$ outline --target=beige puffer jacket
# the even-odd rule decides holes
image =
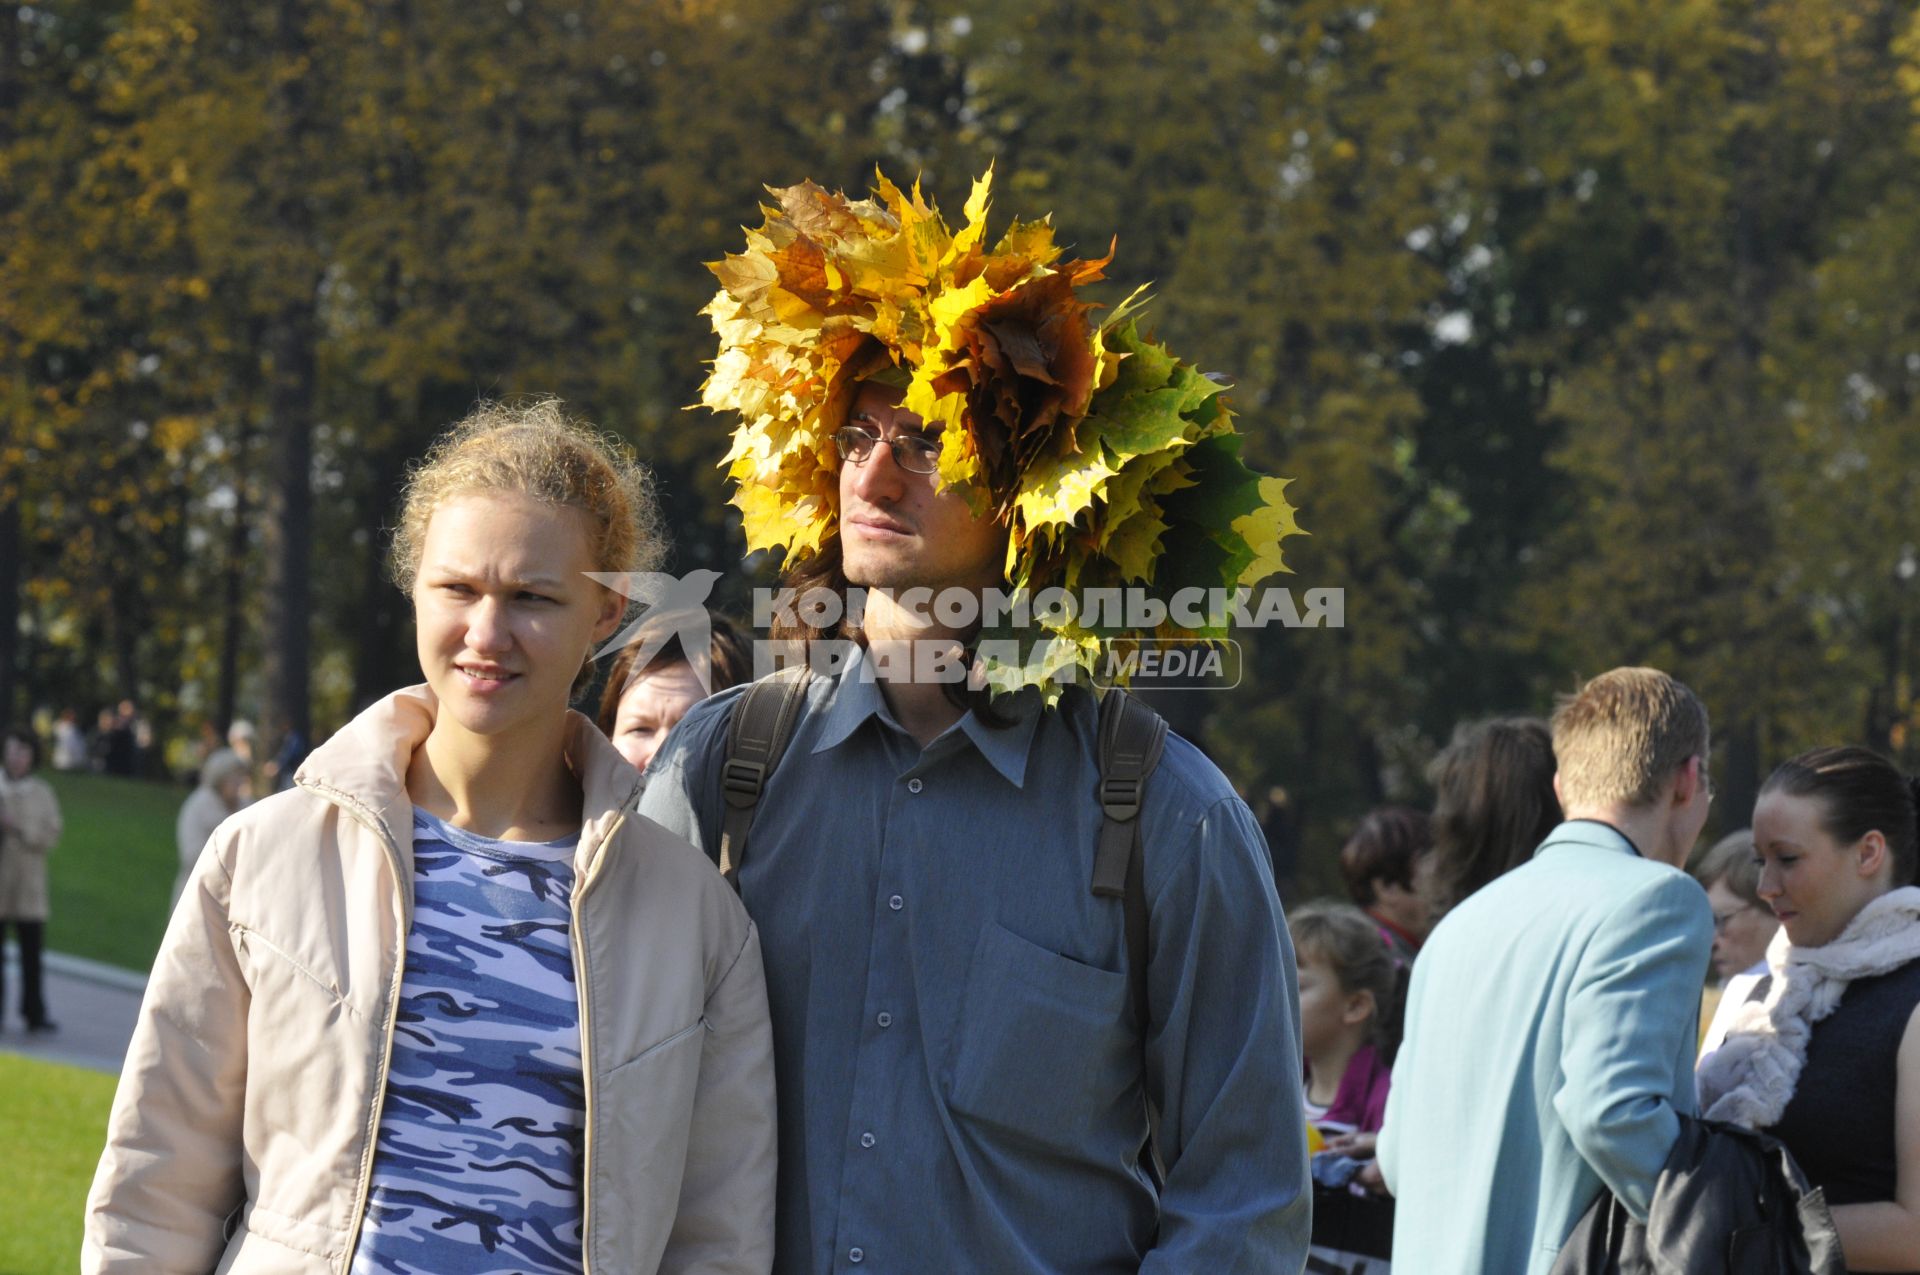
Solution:
[[[246,808],[218,828],[173,916],[153,971],[111,1114],[107,1145],[87,1202],[82,1271],[312,1275],[347,1272],[363,1219],[412,907],[411,806],[404,783],[410,757],[431,728],[436,702],[425,686],[399,692],[368,709],[307,760],[293,789]],[[592,1275],[768,1271],[772,1255],[775,1137],[771,1039],[758,938],[733,892],[695,848],[631,811],[636,775],[587,718],[571,713],[568,758],[586,793],[571,924],[586,1092],[584,1259]]]

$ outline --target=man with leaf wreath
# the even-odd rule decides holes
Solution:
[[[1261,832],[1222,774],[1184,739],[1143,733],[1139,711],[1102,744],[1103,710],[1088,688],[1103,639],[1131,637],[1107,614],[1035,613],[1033,625],[938,602],[992,590],[1237,588],[1282,569],[1278,541],[1296,530],[1281,482],[1247,470],[1218,385],[1139,335],[1123,307],[1103,326],[1077,292],[1106,262],[1062,262],[1048,223],[1015,223],[990,251],[984,241],[989,178],[979,180],[956,233],[925,200],[880,178],[874,199],[855,202],[807,183],[780,191],[745,251],[713,266],[723,286],[707,309],[721,341],[703,402],[742,418],[727,459],[750,548],[784,547],[792,585],[866,591],[864,610],[835,624],[787,616],[785,636],[851,640],[844,666],[778,688],[790,717],[771,732],[739,724],[779,678],[714,697],[688,715],[655,760],[640,811],[702,844],[734,877],[764,942],[780,1086],[778,1272],[1294,1272],[1306,1261],[1309,1204],[1294,963]],[[929,675],[928,647],[958,657],[965,681]],[[1112,777],[1130,764],[1145,794]]]

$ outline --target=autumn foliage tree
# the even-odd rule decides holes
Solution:
[[[1108,302],[1151,284],[1149,335],[1232,380],[1227,396],[1257,468],[1287,475],[1308,539],[1288,541],[1294,586],[1346,588],[1345,629],[1258,632],[1240,690],[1167,706],[1262,806],[1274,788],[1314,876],[1347,820],[1382,798],[1420,799],[1422,764],[1461,718],[1545,708],[1577,678],[1622,662],[1657,662],[1700,688],[1713,711],[1728,818],[1778,757],[1813,743],[1862,740],[1916,765],[1920,316],[1901,271],[1919,248],[1920,40],[1909,5],[1835,0],[1597,0],[1247,4],[712,0],[279,0],[256,6],[197,0],[40,0],[0,22],[0,705],[17,713],[138,696],[175,732],[261,710],[320,732],[413,671],[404,603],[383,580],[383,532],[408,460],[476,398],[552,392],[630,441],[658,468],[683,568],[718,566],[735,601],[769,564],[747,560],[720,466],[730,423],[687,409],[707,373],[709,262],[734,249],[766,191],[808,179],[861,196],[879,163],[956,209],[990,162],[1001,214],[1053,217],[1069,256],[1100,257],[1117,234]]]

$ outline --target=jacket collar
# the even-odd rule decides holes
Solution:
[[[1626,835],[1609,823],[1590,819],[1576,819],[1563,822],[1552,831],[1536,850],[1535,857],[1559,846],[1582,846],[1644,857],[1639,849]]]
[[[365,808],[396,846],[410,846],[412,807],[405,780],[414,753],[431,731],[437,715],[437,698],[425,684],[399,690],[369,706],[309,755],[294,777],[300,787]],[[631,809],[640,787],[640,777],[591,721],[578,712],[569,710],[564,755],[583,792],[582,827],[577,865],[584,870],[591,853]]]

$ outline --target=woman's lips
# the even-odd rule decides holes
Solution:
[[[497,669],[484,669],[465,666],[456,666],[456,671],[460,673],[468,688],[476,693],[487,694],[501,690],[519,677],[518,673]]]

